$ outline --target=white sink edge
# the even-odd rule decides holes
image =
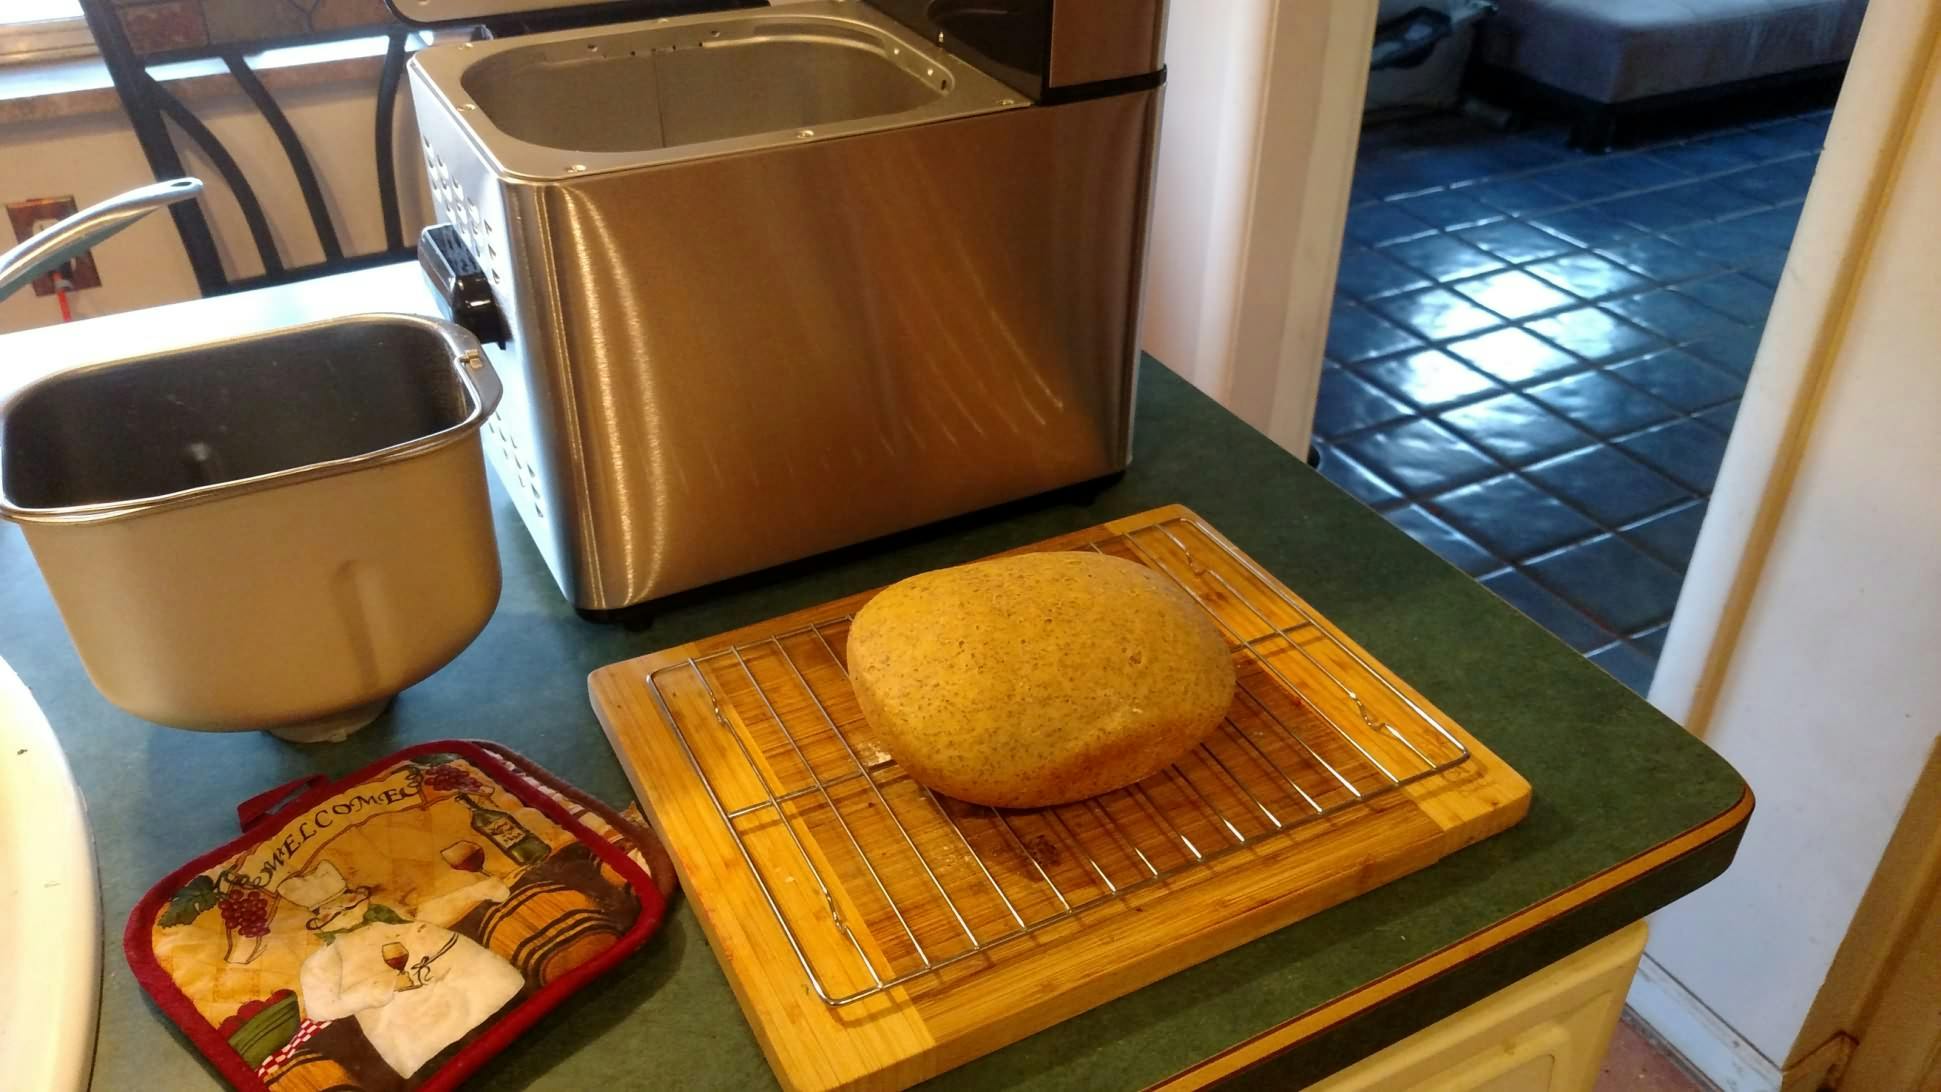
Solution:
[[[48,721],[19,677],[0,659],[0,966],[7,969],[0,977],[0,1087],[27,1089],[85,1089],[88,1084],[94,1053],[101,981],[101,911],[96,863],[83,800]]]

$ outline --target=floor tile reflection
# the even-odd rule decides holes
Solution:
[[[1324,473],[1636,689],[1646,689],[1699,529],[1827,129],[1828,111],[1819,109],[1726,127],[1594,157],[1568,150],[1558,130],[1503,134],[1460,116],[1436,116],[1366,129],[1357,165],[1315,431]]]

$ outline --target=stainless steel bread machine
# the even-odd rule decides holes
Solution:
[[[1140,295],[1161,90],[1162,0],[821,0],[705,11],[684,0],[390,0],[400,16],[415,23],[484,25],[476,40],[430,46],[413,57],[409,77],[440,227],[428,229],[419,250],[455,317],[479,333],[505,384],[503,405],[486,430],[487,450],[564,594],[583,611],[606,611],[1011,499],[1110,474],[1128,462]]]

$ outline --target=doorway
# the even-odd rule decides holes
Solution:
[[[1322,472],[1640,693],[1648,690],[1830,119],[1835,82],[1643,119],[1616,149],[1597,155],[1570,147],[1566,120],[1504,126],[1500,115],[1448,110],[1368,122],[1361,138],[1314,425]]]

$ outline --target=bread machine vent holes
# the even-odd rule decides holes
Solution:
[[[435,218],[453,226],[495,285],[502,284],[504,279],[500,250],[493,222],[483,214],[476,199],[465,192],[430,142],[425,140],[425,162]]]
[[[503,283],[502,260],[492,222],[483,214],[476,199],[467,195],[428,137],[424,142],[427,178],[436,220],[453,225],[495,285]],[[503,402],[499,413],[487,419],[483,438],[509,494],[534,522],[545,523],[546,515],[534,465],[527,461],[513,431],[503,426],[499,419],[515,409]]]
[[[496,457],[494,462],[501,472],[507,491],[522,509],[529,509],[533,518],[541,522],[545,520],[544,502],[537,478],[537,468],[526,460],[524,451],[513,431],[502,426],[496,417],[488,421],[486,429],[486,443]]]

